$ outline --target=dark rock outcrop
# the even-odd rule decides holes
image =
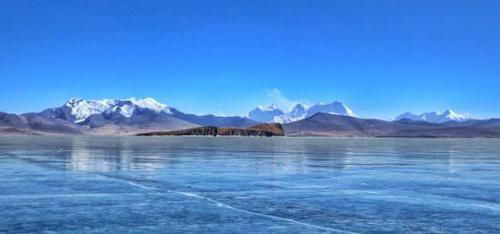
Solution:
[[[242,128],[220,127],[209,126],[173,131],[163,131],[144,133],[138,134],[138,136],[260,136],[265,137],[280,136],[284,136],[284,132],[282,126],[279,124],[261,124],[248,128]]]

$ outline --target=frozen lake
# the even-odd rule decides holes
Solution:
[[[474,139],[351,139],[315,138],[243,138],[181,137],[177,138],[135,137],[0,137],[0,233],[159,233],[420,233],[500,233],[500,140]]]

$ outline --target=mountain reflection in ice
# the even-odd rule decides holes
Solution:
[[[69,162],[68,169],[71,170],[95,172],[125,171],[144,170],[154,170],[162,167],[168,164],[168,152],[164,152],[161,156],[159,152],[147,152],[143,153],[125,140],[125,138],[114,138],[111,142],[109,139],[99,138],[103,145],[100,147],[93,147],[92,143],[92,139],[86,138],[72,138],[71,149],[62,151],[60,153],[62,157],[68,157]],[[66,156],[63,154],[69,154]]]
[[[201,137],[194,137],[189,140],[168,139],[168,141],[162,141],[163,139],[152,139],[158,144],[146,146],[142,139],[130,138],[99,138],[98,142],[93,138],[71,138],[71,149],[62,149],[56,153],[58,157],[66,158],[71,163],[66,167],[70,170],[107,172],[114,171],[155,170],[163,168],[175,167],[176,163],[210,164],[216,162],[227,163],[237,160],[239,165],[233,165],[236,167],[248,164],[256,169],[264,168],[276,173],[305,173],[316,168],[342,169],[354,145],[348,142],[334,146],[314,143],[315,142],[302,142],[295,144],[285,141],[269,139],[265,141],[252,141],[243,145],[230,143],[236,139],[229,138],[225,139],[229,144],[224,141],[213,141],[213,139]]]

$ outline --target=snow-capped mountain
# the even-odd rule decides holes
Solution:
[[[202,126],[248,128],[260,123],[245,117],[231,116],[200,115],[185,113],[149,98],[142,99],[130,98],[118,100],[107,99],[99,100],[92,100],[72,99],[59,107],[47,109],[41,112],[18,114],[0,113],[0,134],[22,134],[51,135],[55,134],[94,135],[129,135],[197,128]],[[432,112],[418,115],[410,113],[401,114],[397,119],[403,121],[389,122],[384,120],[355,118],[353,112],[345,105],[339,102],[334,102],[330,104],[320,104],[310,107],[301,104],[297,105],[285,114],[275,105],[257,108],[251,116],[258,116],[269,122],[285,123],[280,127],[289,136],[344,136],[393,137],[490,137],[500,138],[500,119],[472,120],[469,115],[456,113],[450,110],[442,113]],[[428,121],[436,124],[417,122],[417,121]]]
[[[60,107],[50,108],[37,113],[25,113],[20,116],[23,129],[36,132],[45,132],[108,135],[132,134],[150,131],[166,131],[192,128],[201,126],[230,127],[246,127],[255,125],[257,122],[244,117],[234,116],[197,115],[182,112],[174,108],[161,103],[152,98],[138,99],[140,98],[91,100],[77,99],[73,98]],[[9,126],[17,128],[18,124],[11,124],[11,120],[5,121],[0,118],[0,128],[2,122],[9,123]]]
[[[142,99],[136,98],[129,98],[117,100],[110,99],[94,100],[72,99],[65,103],[65,105],[59,108],[53,108],[42,112],[47,117],[54,119],[61,119],[72,122],[79,125],[92,128],[101,127],[109,124],[141,126],[148,125],[175,126],[194,126],[214,126],[218,127],[222,126],[239,127],[249,126],[257,123],[247,118],[235,116],[230,116],[226,117],[211,115],[198,115],[181,112],[177,109],[161,103],[152,98],[146,98]]]
[[[351,109],[341,102],[335,101],[335,102],[328,104],[323,104],[321,103],[313,106],[308,109],[307,110],[307,117],[309,117],[315,114],[320,113],[325,113],[339,115],[354,117],[356,116]]]
[[[282,111],[274,104],[268,107],[259,107],[255,109],[249,113],[249,118],[256,121],[269,123],[273,122],[280,123],[287,123],[296,121],[304,119],[314,115],[318,113],[323,113],[355,117],[355,115],[351,109],[341,102],[336,101],[329,104],[318,104],[311,107],[310,108],[303,104],[298,104],[289,112],[285,113]]]
[[[396,118],[397,121],[401,120],[406,119],[414,121],[420,121],[434,123],[443,123],[453,121],[459,122],[466,121],[472,119],[471,115],[457,113],[451,110],[446,110],[446,111],[442,113],[436,112],[432,112],[424,113],[419,115],[408,112],[400,115]]]
[[[274,122],[274,119],[280,116],[285,115],[285,113],[281,110],[274,104],[273,104],[269,106],[260,106],[249,112],[248,117],[253,120],[255,121],[262,122]]]
[[[99,100],[92,100],[76,99],[74,98],[65,103],[65,107],[69,108],[71,114],[74,118],[74,123],[79,123],[83,122],[92,115],[101,114],[110,114],[117,113],[127,118],[132,117],[138,110],[149,110],[158,113],[164,113],[171,114],[170,108],[166,105],[159,102],[152,98],[145,98],[143,99],[133,98],[118,100],[105,99]]]

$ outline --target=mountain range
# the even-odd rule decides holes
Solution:
[[[208,125],[218,127],[247,127],[257,124],[257,122],[244,117],[232,116],[228,117],[224,117],[212,115],[196,115],[182,112],[175,108],[162,104],[152,98],[136,99],[138,98],[128,98],[130,99],[116,100],[107,99],[99,100],[94,100],[72,99],[68,101],[60,107],[47,109],[38,113],[28,113],[19,115],[4,113],[0,112],[0,132],[14,134],[14,133],[37,134],[80,134],[103,135],[127,135],[140,133],[150,131],[167,131],[198,127]]]
[[[496,138],[500,137],[500,119],[457,121],[453,121],[442,123],[434,123],[404,119],[396,121],[386,121],[374,119],[364,119],[347,116],[335,115],[323,113],[319,113],[306,119],[282,125],[286,136],[318,136],[351,137],[415,137],[438,138]]]
[[[277,105],[273,104],[269,106],[260,106],[249,112],[248,117],[253,120],[258,122],[275,123],[287,123],[296,121],[304,119],[312,116],[318,113],[324,113],[347,116],[354,117],[356,116],[351,109],[346,105],[340,102],[336,101],[328,104],[320,103],[309,107],[303,104],[296,104],[290,111],[286,113],[279,109]]]
[[[134,135],[141,134],[146,135],[150,132],[168,132],[206,127],[236,130],[241,132],[261,123],[281,123],[285,136],[334,136],[357,137],[500,137],[500,119],[480,120],[473,120],[467,115],[459,114],[450,110],[442,113],[432,112],[418,115],[410,113],[406,113],[397,117],[395,121],[358,118],[347,105],[337,101],[327,104],[319,104],[309,107],[303,104],[297,104],[288,112],[281,111],[276,105],[264,107],[258,107],[248,113],[248,117],[234,116],[198,115],[187,113],[161,103],[152,98],[130,98],[118,100],[107,99],[97,100],[71,99],[59,107],[47,109],[37,113],[13,114],[0,112],[0,134],[24,134],[47,135],[55,134],[98,135]]]
[[[443,123],[451,121],[456,121],[461,122],[473,119],[470,115],[466,114],[460,114],[455,112],[451,110],[446,110],[445,112],[441,113],[436,112],[432,112],[424,113],[419,115],[408,112],[400,115],[395,120],[409,119],[407,120],[418,121],[436,123]]]

